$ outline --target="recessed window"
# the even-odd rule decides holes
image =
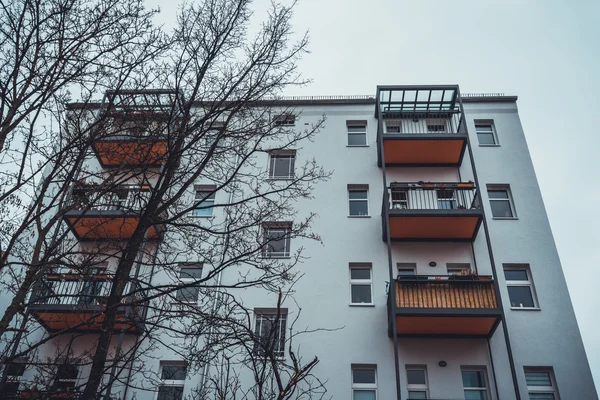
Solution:
[[[419,399],[428,399],[428,389],[426,367],[418,367],[406,366],[407,380],[408,400]]]
[[[284,114],[280,114],[275,116],[273,120],[275,126],[294,126],[295,124],[295,115],[288,113]]]
[[[211,127],[206,131],[205,136],[205,145],[210,148],[216,142],[215,149],[221,148],[226,146],[226,137],[225,124],[221,122],[213,122]]]
[[[464,394],[466,400],[489,400],[488,385],[485,370],[482,368],[461,368]]]
[[[402,125],[401,124],[401,120],[386,120],[385,123],[386,133],[391,134],[396,134],[401,133],[401,129]]]
[[[504,265],[504,274],[512,308],[538,308],[537,301],[535,297],[533,284],[529,267],[525,265]]]
[[[393,190],[391,192],[391,197],[392,209],[409,209],[408,196],[408,195],[407,191]]]
[[[349,216],[369,216],[368,195],[368,185],[348,185],[349,212]]]
[[[416,274],[416,263],[397,263],[397,267],[398,277],[409,276],[415,276]]]
[[[373,304],[372,295],[372,268],[371,264],[356,264],[352,263],[350,266],[350,277],[351,299],[351,304]]]
[[[269,179],[293,179],[294,177],[295,155],[295,151],[287,151],[283,152],[274,152],[270,154],[269,167]]]
[[[514,210],[510,189],[508,186],[488,185],[487,188],[492,214],[494,218],[516,218],[516,214]]]
[[[291,226],[291,222],[270,222],[263,225],[263,235],[264,245],[262,249],[262,253],[264,257],[281,258],[290,256],[290,248],[291,242],[290,238]]]
[[[441,189],[436,190],[437,200],[438,209],[457,209],[456,196],[456,192],[453,190]]]
[[[254,346],[254,353],[258,355],[272,356],[279,358],[285,357],[285,340],[287,316],[287,309],[280,309],[279,313],[275,310],[255,310],[255,332],[256,340]]]
[[[183,396],[185,381],[187,373],[187,367],[185,362],[177,361],[172,362],[165,361],[160,364],[161,372],[160,370],[161,382],[158,388],[158,393],[157,400],[182,400]]]
[[[19,394],[20,379],[23,376],[26,369],[26,362],[10,362],[12,363],[5,364],[7,380],[6,381],[0,390],[0,395],[6,397],[15,396]]]
[[[555,379],[551,368],[531,368],[525,367],[525,376],[530,400],[559,400],[558,393]]]
[[[195,216],[209,217],[213,215],[213,208],[215,201],[215,195],[216,185],[195,185],[195,205],[193,210],[192,215]]]
[[[427,123],[427,132],[430,133],[442,133],[446,131],[446,128],[444,124],[436,123]]]
[[[448,275],[462,275],[468,273],[471,269],[470,264],[468,263],[446,263]]]
[[[347,123],[348,142],[348,146],[367,146],[367,121],[346,121]]]
[[[176,300],[180,302],[189,303],[197,303],[199,296],[199,286],[193,284],[202,277],[202,270],[203,264],[199,263],[183,263],[179,265],[179,280],[181,284],[186,286],[181,288],[176,291]]]
[[[488,145],[497,145],[496,135],[493,122],[491,121],[475,121],[476,132],[479,144],[483,146]]]
[[[55,381],[55,386],[58,391],[73,391],[77,385],[77,381],[80,369],[80,365],[70,364],[63,364],[58,366]]]
[[[377,378],[376,367],[367,365],[352,365],[352,386],[353,400],[377,400]]]

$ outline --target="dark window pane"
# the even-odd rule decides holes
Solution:
[[[493,133],[479,133],[478,131],[477,135],[479,144],[489,145],[490,144],[496,144],[495,139]]]
[[[408,384],[418,384],[423,385],[426,383],[425,380],[425,371],[423,370],[407,370],[407,380]]]
[[[350,201],[350,215],[353,216],[364,216],[368,215],[368,205],[367,201]]]
[[[288,254],[289,252],[290,239],[287,235],[288,231],[280,229],[270,229],[266,231],[266,236],[267,246],[266,251],[271,254],[284,256]]]
[[[493,130],[491,125],[476,125],[476,130],[478,133],[481,132],[492,132]]]
[[[354,390],[353,393],[353,400],[376,400],[376,392],[373,390]]]
[[[525,374],[526,378],[527,386],[542,386],[551,387],[552,385],[549,372],[540,371],[538,372],[526,372]]]
[[[366,139],[366,133],[361,133],[363,134],[349,134],[348,137],[348,145],[351,146],[363,146],[367,144]]]
[[[186,376],[186,366],[180,365],[166,365],[162,367],[161,379],[168,380],[185,380]]]
[[[192,287],[188,287],[182,288],[177,290],[176,294],[176,298],[178,301],[187,302],[197,302],[199,294],[199,289],[198,287],[190,286]]]
[[[427,131],[430,132],[444,132],[445,130],[445,126],[442,124],[428,124],[427,127]]]
[[[487,392],[485,391],[477,391],[465,390],[465,400],[486,400],[488,399]]]
[[[371,285],[360,285],[353,284],[351,287],[351,291],[352,303],[372,303],[371,292]]]
[[[351,279],[370,279],[371,277],[371,272],[369,268],[351,268]]]
[[[15,396],[18,394],[19,388],[19,382],[6,382],[0,389],[0,396]],[[18,398],[20,397],[16,397],[14,398]]]
[[[534,307],[533,297],[529,286],[508,286],[508,290],[512,308],[513,307]]]
[[[532,400],[555,400],[555,397],[553,393],[529,393],[529,399]]]
[[[528,275],[526,270],[506,270],[504,271],[505,279],[507,280],[528,281]]]
[[[483,371],[462,371],[463,387],[478,388],[477,387],[483,388],[481,387],[486,387],[485,382],[485,377]]]
[[[293,176],[294,158],[293,156],[272,156],[271,163],[271,171],[270,176],[276,178],[288,178]]]
[[[366,126],[348,126],[348,132],[351,133],[366,133]]]
[[[494,199],[509,199],[508,194],[506,190],[488,190],[488,194],[489,198]]]
[[[70,365],[68,364],[66,365],[59,365],[57,371],[57,379],[70,379],[72,380],[77,379],[78,373],[78,366],[74,365]]]
[[[506,201],[490,201],[490,204],[492,212],[493,217],[513,217],[513,215],[510,204],[508,200],[504,200]]]
[[[358,200],[362,199],[363,200],[367,199],[367,191],[365,190],[352,190],[350,191],[349,192],[349,199],[353,200],[358,199]]]
[[[7,375],[10,376],[22,376],[24,373],[26,368],[26,364],[22,363],[12,362],[14,363],[9,363],[7,367]]]
[[[201,278],[202,274],[202,268],[198,267],[181,267],[179,277],[182,278],[186,279],[197,278]]]
[[[157,400],[179,400],[183,399],[183,387],[177,386],[160,386],[158,391],[158,395]]]
[[[375,369],[352,369],[353,377],[353,383],[358,384],[375,384],[376,382],[375,373]]]
[[[416,400],[427,399],[427,392],[425,391],[409,391],[409,395],[408,400]]]
[[[414,276],[415,274],[415,270],[413,269],[398,269],[398,275],[405,276]]]

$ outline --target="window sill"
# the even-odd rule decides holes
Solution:
[[[197,218],[212,219],[216,217],[213,215],[209,216],[195,215],[190,216],[193,218]]]
[[[348,218],[371,218],[371,216],[369,215],[359,216],[361,215],[357,216],[353,215],[349,215]]]
[[[516,217],[492,217],[493,220],[517,220],[520,218]]]
[[[369,147],[371,146],[367,145],[346,145],[346,147],[353,148]]]
[[[349,306],[352,307],[375,307],[375,304],[373,303],[349,303]]]
[[[511,307],[511,310],[520,311],[541,311],[541,308],[537,307]]]
[[[479,147],[501,147],[501,145],[499,144],[479,144]]]
[[[289,256],[274,256],[262,255],[261,258],[264,259],[290,259],[293,257]]]
[[[270,177],[265,180],[269,181],[292,181],[296,178],[292,177]]]

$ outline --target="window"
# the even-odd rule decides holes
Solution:
[[[347,121],[348,142],[348,146],[367,146],[367,121]]]
[[[465,400],[488,400],[489,396],[488,394],[486,374],[484,369],[466,369],[462,368],[462,375],[463,387],[465,396]]]
[[[372,295],[372,266],[369,264],[350,264],[350,276],[351,298],[351,304],[373,304]]]
[[[188,285],[201,278],[203,265],[200,263],[183,263],[179,265],[179,279],[182,285]],[[197,303],[199,296],[199,286],[187,286],[176,290],[176,300],[180,302],[189,303]]]
[[[274,152],[270,154],[269,169],[269,179],[293,179],[294,175],[295,155],[295,151],[284,151],[280,152]]]
[[[427,123],[427,132],[430,133],[436,133],[445,132],[446,130],[445,126],[444,124],[436,123]]]
[[[255,315],[256,319],[254,332],[256,339],[254,346],[254,352],[258,355],[268,355],[272,354],[276,357],[281,358],[285,357],[285,339],[287,316],[287,309],[280,309],[279,313],[275,310],[255,310]]]
[[[465,274],[471,270],[470,265],[469,263],[446,263],[448,275],[460,275],[464,273]]]
[[[475,125],[477,137],[478,137],[479,145],[485,146],[486,145],[495,145],[497,144],[495,131],[494,126],[492,121],[475,121]]]
[[[187,367],[185,362],[178,361],[174,362],[160,362],[160,368],[161,384],[159,385],[158,390],[157,400],[179,400],[183,399],[183,394],[186,376],[187,374]]]
[[[488,185],[488,197],[489,197],[492,214],[494,218],[516,218],[512,201],[512,197],[510,193],[510,189],[506,186],[500,186]]]
[[[457,193],[453,190],[441,189],[436,190],[437,198],[438,209],[456,209],[456,196],[454,195]]]
[[[349,216],[369,216],[368,197],[368,185],[348,185],[349,211]]]
[[[416,263],[398,263],[397,265],[398,275],[399,277],[406,276],[415,276],[416,274]]]
[[[376,366],[370,366],[354,365],[352,368],[352,400],[377,400],[377,381]]]
[[[401,133],[401,120],[387,120],[385,121],[386,133],[390,134]]]
[[[12,362],[5,365],[6,370],[7,380],[0,390],[0,395],[5,397],[10,396],[15,396],[19,393],[20,379],[23,375],[26,369],[26,364],[23,362]]]
[[[538,306],[534,294],[533,286],[529,267],[525,265],[504,265],[504,273],[512,309],[513,308],[537,308]]]
[[[212,123],[212,124],[207,130],[204,137],[206,147],[211,147],[216,142],[215,148],[221,148],[225,146],[226,142],[226,138],[225,123],[217,121]]]
[[[408,199],[408,194],[406,191],[392,190],[391,193],[392,209],[407,209],[409,208]]]
[[[209,217],[213,215],[213,208],[215,200],[215,194],[216,186],[214,185],[195,185],[195,205],[192,214],[194,216]]]
[[[291,222],[273,222],[271,223],[266,223],[263,228],[264,237],[263,235],[264,244],[262,251],[264,257],[290,257],[290,241]]]
[[[428,395],[427,376],[425,367],[414,367],[406,366],[407,380],[408,398],[409,400],[418,399],[428,399]]]
[[[557,386],[551,368],[529,368],[525,367],[525,376],[530,400],[558,400]]]
[[[55,381],[55,387],[57,391],[73,392],[77,384],[77,380],[79,372],[79,366],[72,364],[63,364],[58,366]]]
[[[288,113],[284,114],[280,114],[275,116],[273,120],[275,126],[294,126],[295,124],[295,115]]]

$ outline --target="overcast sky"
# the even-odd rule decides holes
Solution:
[[[300,64],[302,73],[314,83],[285,94],[290,95],[374,94],[377,84],[459,84],[462,92],[499,92],[519,96],[518,105],[521,119],[540,185],[596,384],[600,385],[600,279],[600,218],[597,203],[600,199],[599,165],[600,131],[596,125],[600,108],[600,0],[572,0],[501,0],[451,0],[301,0],[296,9],[295,24],[297,32],[310,31],[310,52]],[[171,0],[147,0],[148,4],[161,7],[160,22],[172,27],[176,8]],[[267,0],[256,0],[259,8],[268,5]]]

